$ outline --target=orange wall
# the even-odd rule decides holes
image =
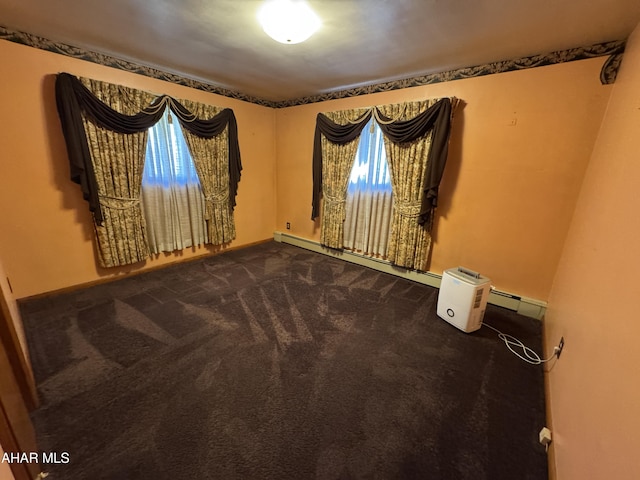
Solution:
[[[239,246],[273,237],[275,218],[275,113],[272,109],[208,93],[5,41],[0,41],[0,57],[2,61],[2,75],[0,79],[0,142],[2,165],[0,176],[0,258],[11,281],[16,299],[113,276],[113,271],[102,270],[96,265],[90,216],[78,186],[70,181],[66,151],[56,111],[54,95],[54,74],[62,71],[146,90],[232,108],[237,118],[241,153],[244,170],[239,187],[236,211],[237,238],[230,246]],[[181,255],[166,255],[137,266],[120,269],[120,273],[142,269],[171,262],[177,259],[206,254],[213,250],[199,248],[194,251],[186,250]]]
[[[457,111],[452,134],[450,154],[440,193],[430,271],[438,273],[453,266],[463,265],[486,274],[498,289],[541,300],[547,299],[582,180],[611,89],[600,84],[599,75],[604,59],[597,58],[557,65],[443,83],[283,109],[277,112],[277,230],[285,231],[286,222],[290,222],[292,235],[319,240],[319,228],[310,220],[312,175],[311,157],[316,114],[320,112],[453,95],[467,104]]]
[[[640,25],[629,41],[585,178],[551,293],[545,323],[547,346],[553,345],[563,334],[566,344],[562,357],[548,375],[548,381],[557,475],[560,480],[628,480],[640,478],[640,384],[637,373],[640,362],[640,327],[638,308],[640,294],[640,193]]]
[[[115,273],[96,267],[90,217],[77,185],[69,182],[65,147],[58,123],[53,95],[53,74],[62,71],[233,108],[237,116],[244,169],[236,213],[238,237],[232,245],[239,246],[271,237],[273,230],[283,230],[287,221],[292,223],[292,234],[318,240],[319,233],[311,217],[311,156],[316,112],[443,96],[456,96],[467,104],[456,113],[448,165],[443,179],[430,270],[437,273],[456,265],[464,265],[488,275],[498,289],[546,301],[588,160],[611,89],[599,84],[599,72],[604,59],[600,58],[295,107],[274,110],[0,40],[0,53],[5,65],[0,92],[0,132],[5,164],[0,181],[0,255],[18,298],[97,280]],[[170,262],[178,258],[208,253],[207,248],[147,261],[145,268]],[[140,270],[140,265],[122,271]]]

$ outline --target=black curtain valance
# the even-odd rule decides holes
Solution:
[[[80,185],[84,199],[88,201],[91,210],[98,225],[102,224],[103,219],[98,198],[98,190],[82,118],[83,113],[99,126],[123,134],[132,134],[147,130],[160,120],[167,105],[179,120],[182,127],[193,134],[205,138],[212,138],[222,133],[228,125],[229,155],[229,195],[231,208],[235,208],[237,191],[242,168],[238,140],[237,125],[234,113],[231,109],[224,109],[219,114],[208,120],[199,119],[178,101],[166,95],[158,97],[146,108],[132,116],[121,114],[100,100],[76,77],[67,73],[59,73],[56,79],[55,90],[57,107],[69,156],[71,180]]]
[[[429,223],[437,203],[438,189],[444,170],[448,153],[448,146],[451,127],[451,99],[443,98],[422,113],[409,120],[393,122],[382,114],[376,107],[352,123],[345,125],[338,125],[320,112],[317,116],[313,156],[313,185],[312,220],[319,216],[320,198],[322,187],[322,161],[321,134],[333,143],[340,144],[348,143],[358,137],[375,110],[376,118],[380,119],[379,125],[385,136],[391,141],[398,144],[409,143],[423,137],[433,130],[432,142],[425,174],[425,184],[419,219],[420,224]]]

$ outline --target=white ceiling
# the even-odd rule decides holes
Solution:
[[[10,29],[33,34],[58,42],[113,56],[272,101],[281,101],[369,84],[546,53],[626,38],[640,21],[640,0],[307,0],[323,21],[323,27],[309,41],[295,45],[282,45],[268,38],[257,23],[256,14],[262,0],[0,0],[0,25]]]

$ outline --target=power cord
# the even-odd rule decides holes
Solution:
[[[504,333],[492,326],[486,323],[482,324],[498,333],[498,337],[502,340],[510,351],[516,356],[529,364],[538,365],[548,362],[553,359],[558,357],[558,355],[561,350],[559,346],[554,347],[553,355],[546,359],[541,359],[539,355],[530,348],[523,344],[523,342],[512,336]]]

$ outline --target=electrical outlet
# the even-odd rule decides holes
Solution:
[[[561,337],[561,339],[557,347],[556,348],[556,355],[558,359],[559,359],[563,349],[564,345],[564,337]]]
[[[291,226],[290,222],[286,222],[286,229],[289,230],[290,230]]]
[[[548,446],[552,441],[552,436],[551,432],[547,427],[543,427],[539,433],[539,442],[547,448],[548,448]]]

